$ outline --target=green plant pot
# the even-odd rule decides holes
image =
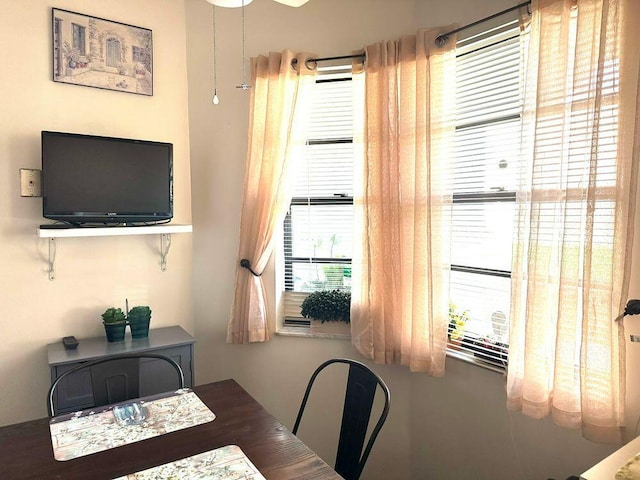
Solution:
[[[105,332],[107,337],[108,342],[116,342],[124,340],[126,326],[126,322],[119,322],[117,323],[104,323]]]
[[[149,331],[150,318],[146,319],[142,319],[128,322],[131,330],[131,335],[133,339],[146,338],[148,337]]]

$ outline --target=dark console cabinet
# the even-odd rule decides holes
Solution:
[[[49,364],[52,382],[63,372],[87,361],[120,354],[139,353],[152,353],[164,355],[171,358],[181,365],[184,373],[186,387],[192,387],[194,375],[194,349],[195,339],[179,326],[150,329],[148,338],[132,340],[128,333],[124,341],[110,343],[103,337],[80,339],[76,350],[65,350],[61,341],[47,345]],[[64,379],[59,386],[57,402],[61,414],[94,407],[90,374],[84,369]],[[140,366],[140,392],[142,396],[174,389],[176,374],[172,367],[165,362],[154,359],[142,359]]]

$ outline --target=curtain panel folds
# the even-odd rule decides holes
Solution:
[[[291,172],[294,159],[302,155],[306,139],[306,129],[310,100],[315,77],[315,70],[308,67],[305,61],[312,56],[285,51],[251,59],[251,97],[243,204],[241,215],[240,234],[233,303],[227,334],[227,343],[263,342],[269,340],[269,331],[264,288],[261,277],[255,276],[247,269],[240,267],[240,260],[247,259],[255,272],[261,275],[273,250],[274,232],[282,223],[291,199]],[[291,66],[293,59],[297,60],[296,67]]]
[[[516,202],[516,234],[513,257],[510,350],[507,383],[507,405],[537,419],[551,414],[557,424],[581,429],[585,437],[599,442],[621,443],[624,422],[625,382],[624,332],[622,324],[612,321],[623,311],[628,292],[638,164],[638,87],[640,12],[636,0],[533,0],[530,30],[526,52],[522,144],[522,174]]]
[[[356,152],[360,151],[365,164],[355,173],[354,214],[355,219],[351,323],[352,344],[360,353],[378,363],[406,365],[412,370],[439,376],[444,374],[447,334],[450,215],[452,198],[448,173],[454,129],[455,38],[450,38],[443,48],[436,47],[435,38],[448,29],[421,30],[415,35],[366,47],[365,72],[354,74],[354,82],[364,82],[364,98],[360,99],[362,117],[358,123],[362,129],[355,139]]]

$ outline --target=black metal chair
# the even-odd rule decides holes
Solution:
[[[384,381],[364,364],[350,359],[332,359],[325,362],[317,368],[311,377],[305,392],[292,432],[297,433],[311,390],[317,376],[327,367],[333,364],[345,364],[349,366],[342,420],[334,470],[346,480],[358,480],[364,467],[374,443],[388,415],[390,404],[390,392]],[[378,387],[384,396],[384,405],[379,418],[373,429],[365,446],[365,441],[374,401]]]
[[[56,397],[57,389],[62,381],[70,375],[82,370],[88,369],[91,379],[91,387],[95,407],[106,405],[140,397],[140,360],[145,359],[154,359],[166,362],[176,371],[177,379],[177,388],[184,388],[184,372],[178,363],[167,356],[149,353],[140,353],[138,354],[125,354],[106,357],[83,363],[62,373],[52,384],[47,395],[47,405],[49,416],[53,416],[59,413],[56,404]]]

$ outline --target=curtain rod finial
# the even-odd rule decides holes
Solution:
[[[435,45],[440,48],[444,47],[448,40],[448,36],[446,35],[438,35],[435,39]]]
[[[633,315],[640,314],[640,300],[636,299],[632,299],[627,302],[626,307],[624,313],[624,315]]]

